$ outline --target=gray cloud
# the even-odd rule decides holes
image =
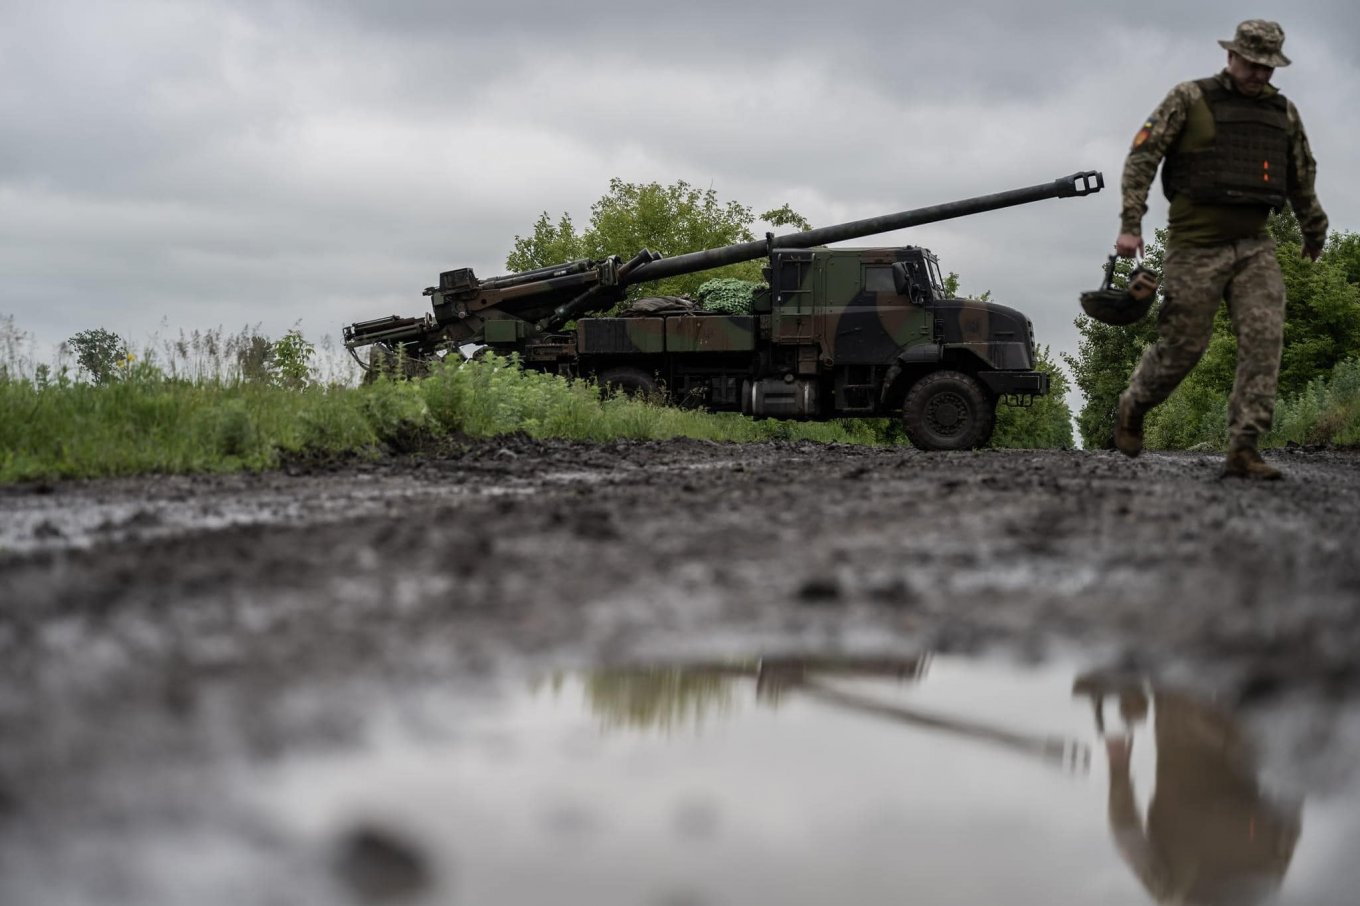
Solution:
[[[862,1],[798,10],[785,3],[691,2],[682,9],[631,3],[206,2],[36,5],[0,12],[0,150],[0,311],[51,344],[82,328],[104,325],[139,341],[164,321],[173,329],[260,322],[273,334],[300,322],[309,335],[333,334],[350,319],[425,310],[419,291],[449,266],[499,273],[515,234],[526,232],[541,211],[584,218],[613,175],[636,181],[686,179],[761,210],[787,201],[819,225],[1029,184],[1085,168],[1104,169],[1109,188],[1096,198],[1051,202],[875,239],[931,245],[971,292],[986,290],[1032,314],[1043,341],[1071,352],[1076,293],[1094,284],[1117,225],[1119,167],[1131,133],[1174,82],[1211,73],[1223,63],[1214,39],[1229,36],[1240,13],[1235,4],[1146,2],[1130,8],[1063,0],[953,4]],[[1276,77],[1303,112],[1321,164],[1320,193],[1336,227],[1360,229],[1358,108],[1360,5],[1319,0],[1250,11],[1282,20],[1296,65]],[[1147,227],[1160,223],[1165,207],[1155,198]]]

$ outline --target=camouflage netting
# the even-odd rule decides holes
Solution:
[[[705,310],[734,315],[751,314],[753,310],[753,298],[756,291],[763,288],[763,284],[755,283],[734,278],[721,278],[710,280],[700,285],[696,291],[700,306]]]

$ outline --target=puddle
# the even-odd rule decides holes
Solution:
[[[553,674],[518,683],[436,688],[374,707],[363,743],[235,765],[199,781],[167,819],[152,796],[114,825],[87,823],[28,851],[0,852],[0,900],[35,903],[218,903],[615,904],[1011,904],[1349,904],[1359,883],[1360,796],[1350,768],[1360,741],[1354,709],[1313,724],[1285,715],[1257,756],[1244,725],[1213,704],[1131,678],[1082,676],[1060,663],[1029,667],[929,656],[920,658],[788,659]],[[1325,785],[1305,778],[1287,755],[1309,739],[1310,754],[1343,766]]]
[[[1213,705],[1131,680],[1080,678],[1058,665],[1029,668],[929,657],[903,660],[747,662],[556,675],[463,711],[440,729],[387,728],[361,753],[289,766],[266,784],[261,802],[285,834],[317,853],[334,852],[346,828],[387,828],[409,842],[433,903],[717,904],[936,903],[959,904],[1345,903],[1357,879],[1352,851],[1360,833],[1356,791],[1310,803],[1282,792],[1290,779],[1266,777],[1243,727]]]

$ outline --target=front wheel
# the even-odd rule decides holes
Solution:
[[[919,449],[931,451],[963,450],[976,448],[986,444],[992,433],[995,417],[995,403],[979,382],[967,374],[954,371],[938,371],[925,376],[915,383],[907,394],[903,408],[903,423],[909,441]]]

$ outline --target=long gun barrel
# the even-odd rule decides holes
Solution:
[[[663,259],[638,268],[628,275],[625,285],[715,268],[765,256],[774,248],[808,248],[1052,198],[1075,197],[1094,193],[1103,188],[1103,175],[1095,171],[1085,171],[1034,186],[855,221]]]
[[[1052,198],[1077,197],[1095,193],[1105,186],[1101,172],[1087,170],[1037,185],[804,231],[739,243],[719,248],[664,258],[645,248],[625,263],[617,255],[598,260],[585,259],[480,281],[468,267],[441,273],[439,286],[424,291],[432,298],[433,315],[422,319],[392,317],[354,324],[345,329],[345,344],[350,350],[373,343],[405,346],[408,352],[427,355],[443,342],[461,343],[479,339],[489,321],[508,318],[528,322],[533,331],[554,332],[576,317],[605,309],[624,297],[627,286],[761,258],[780,248],[807,248]]]

